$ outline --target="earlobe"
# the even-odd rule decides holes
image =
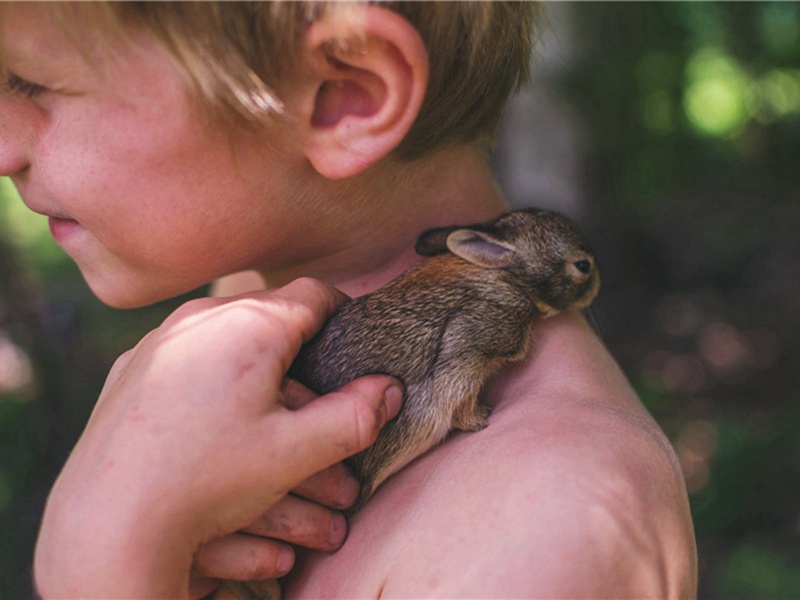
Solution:
[[[402,140],[415,121],[423,101],[428,79],[428,62],[425,47],[416,29],[404,19],[388,9],[372,6],[365,6],[356,11],[357,19],[348,10],[341,16],[335,12],[314,23],[306,33],[303,40],[304,64],[312,85],[306,87],[310,96],[304,104],[305,112],[300,115],[304,125],[306,156],[319,173],[330,178],[340,179],[355,176],[388,155]]]

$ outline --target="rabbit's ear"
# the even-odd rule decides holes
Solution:
[[[513,258],[514,252],[513,246],[494,237],[490,234],[471,229],[456,229],[449,234],[446,240],[447,248],[454,254],[476,265],[489,268],[500,268],[508,265]]]
[[[431,229],[423,233],[419,238],[415,245],[415,249],[418,254],[425,256],[433,256],[444,253],[448,251],[447,239],[449,234],[462,226],[453,226]]]

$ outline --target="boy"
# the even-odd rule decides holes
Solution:
[[[695,552],[685,488],[671,448],[580,315],[566,314],[541,323],[531,357],[495,378],[484,393],[493,410],[489,427],[478,434],[457,434],[389,480],[349,524],[349,539],[336,554],[293,553],[286,541],[318,549],[336,549],[345,537],[342,518],[330,510],[352,501],[354,485],[334,463],[364,447],[399,405],[399,388],[385,377],[368,377],[317,401],[283,377],[298,347],[320,326],[342,298],[316,278],[354,297],[387,283],[417,260],[412,243],[428,227],[487,220],[507,210],[484,161],[482,146],[496,124],[507,96],[525,74],[535,16],[527,5],[497,3],[319,4],[111,3],[61,6],[4,5],[0,10],[6,88],[0,119],[0,174],[11,175],[28,207],[49,217],[52,234],[79,266],[96,296],[115,307],[142,306],[248,268],[259,272],[273,292],[195,302],[184,307],[116,363],[93,416],[52,493],[42,525],[34,569],[43,596],[188,596],[212,591],[215,578],[255,579],[284,575],[286,596],[370,597],[691,596],[696,586]]]

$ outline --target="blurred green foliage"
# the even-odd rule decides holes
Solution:
[[[690,491],[700,554],[701,598],[800,598],[800,407],[800,293],[800,235],[800,3],[600,3],[571,5],[580,52],[556,90],[584,128],[586,144],[585,188],[591,211],[590,236],[604,268],[604,289],[593,315],[600,331],[678,451]],[[0,531],[0,598],[31,597],[29,563],[45,495],[84,424],[113,359],[131,346],[184,298],[138,311],[115,311],[101,305],[88,291],[75,267],[55,248],[43,219],[25,211],[8,182],[0,179]]]
[[[30,567],[35,535],[48,491],[87,420],[109,368],[116,357],[134,345],[185,297],[154,307],[133,311],[116,311],[101,304],[90,292],[77,269],[52,240],[45,218],[28,211],[20,201],[8,180],[0,178],[0,532],[0,598],[32,598]]]
[[[669,434],[679,454],[690,492],[700,555],[700,597],[727,598],[800,598],[800,375],[800,298],[796,292],[800,274],[800,13],[800,3],[752,3],[670,2],[666,3],[586,3],[572,6],[580,57],[558,85],[563,99],[583,123],[587,141],[586,188],[596,232],[592,236],[607,276],[595,317],[606,339],[651,411]]]

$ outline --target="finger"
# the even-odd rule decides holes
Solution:
[[[261,305],[266,312],[277,317],[277,324],[282,325],[282,335],[273,336],[273,341],[277,339],[286,341],[283,354],[286,361],[282,372],[286,372],[303,344],[311,340],[347,298],[343,293],[320,281],[309,278],[299,278],[277,290],[271,291],[267,297],[268,301]]]
[[[201,546],[195,555],[192,568],[195,574],[203,577],[241,581],[251,581],[269,579],[283,576],[293,567],[295,558],[293,549],[287,544],[261,537],[238,533],[234,533],[212,540]]]
[[[346,521],[343,516],[320,505],[288,494],[283,498],[256,521],[243,530],[247,533],[277,539],[296,545],[323,551],[332,551],[338,549],[345,540],[347,529]]]
[[[214,595],[214,600],[241,600],[244,598],[248,599],[271,600],[278,600],[282,597],[280,583],[275,578],[270,580],[252,581],[240,583],[228,580],[223,583]]]
[[[268,342],[271,355],[279,359],[278,370],[282,374],[286,372],[303,344],[311,339],[347,298],[343,293],[320,281],[309,278],[300,278],[278,289],[245,294],[232,298],[202,298],[190,300],[171,313],[159,327],[164,335],[167,330],[173,334],[195,329],[202,322],[207,329],[215,325],[229,335],[221,337],[221,342],[242,331],[246,340],[261,340],[255,350],[261,350],[264,342]]]
[[[199,576],[194,574],[190,574],[189,585],[189,598],[193,600],[199,600],[203,598],[211,597],[212,593],[220,587],[220,580]],[[215,600],[219,600],[217,596],[214,596]]]
[[[298,300],[309,306],[314,307],[321,311],[326,311],[332,315],[342,303],[348,300],[348,296],[334,287],[319,280],[308,277],[300,277],[282,287],[264,292],[254,294],[265,294],[272,300],[278,301],[283,299]]]
[[[349,507],[356,500],[360,486],[358,481],[343,464],[338,463],[313,475],[292,489],[292,493],[331,508],[341,509]]]
[[[282,382],[281,386],[281,390],[283,394],[283,404],[288,408],[292,410],[298,409],[307,404],[311,401],[318,397],[318,395],[299,382],[291,378],[285,377]]]
[[[399,411],[403,393],[400,383],[393,378],[385,376],[366,376],[349,383],[340,390],[321,397],[298,410],[285,413],[284,417],[292,422],[283,431],[287,436],[296,431],[304,431],[306,442],[299,445],[288,439],[277,447],[287,447],[287,451],[282,457],[289,472],[303,479],[316,472],[348,457],[373,443],[381,427]]]

